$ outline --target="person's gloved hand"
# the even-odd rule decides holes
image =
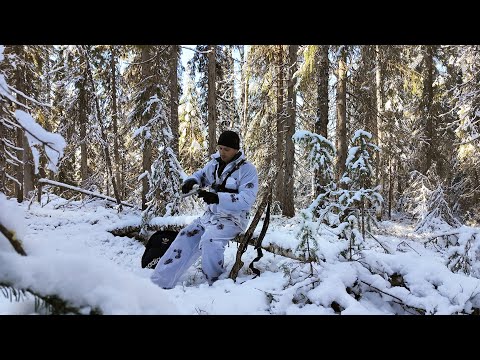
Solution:
[[[191,191],[194,185],[198,183],[197,182],[195,179],[187,179],[183,184],[181,189],[183,194],[185,194]]]
[[[217,194],[215,193],[209,192],[204,190],[200,190],[198,194],[198,197],[203,198],[203,200],[208,204],[212,204],[214,203],[218,204],[219,202],[219,198]]]

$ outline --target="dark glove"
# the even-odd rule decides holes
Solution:
[[[183,194],[185,194],[191,191],[194,185],[198,183],[197,182],[195,179],[187,179],[183,184],[181,189]]]
[[[198,194],[198,197],[201,197],[207,204],[211,204],[215,203],[218,204],[219,202],[219,198],[217,194],[215,193],[209,192],[204,190],[200,190]]]

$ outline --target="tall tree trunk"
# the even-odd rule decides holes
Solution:
[[[383,104],[383,88],[381,66],[382,61],[381,54],[381,50],[379,45],[375,45],[375,58],[376,92],[376,122],[374,122],[373,131],[373,141],[376,145],[381,146],[382,144],[382,133],[383,125],[382,127]],[[380,177],[380,171],[379,173],[381,156],[380,154],[376,157],[377,177],[377,182]]]
[[[376,120],[373,127],[374,131],[373,137],[374,141],[379,147],[383,147],[383,124],[382,120],[383,112],[383,81],[381,69],[382,60],[381,53],[381,49],[379,45],[376,45],[375,50],[375,64],[376,86]],[[375,160],[376,168],[376,183],[381,185],[381,189],[380,192],[384,192],[385,186],[383,166],[383,156],[380,152],[376,154],[376,162]],[[383,211],[383,207],[381,204],[376,211],[376,216],[377,220],[381,220]]]
[[[216,152],[217,139],[216,132],[216,124],[217,120],[216,111],[216,45],[209,45],[208,62],[208,96],[207,100],[208,106],[208,117],[209,137],[208,141],[209,147],[209,154],[212,154]]]
[[[393,186],[394,182],[392,168],[392,164],[393,160],[390,156],[389,161],[389,170],[388,168],[389,174],[389,181],[388,200],[388,217],[390,221],[391,219],[391,214],[393,198]]]
[[[328,54],[329,46],[327,45],[322,45],[318,47],[316,55],[317,71],[316,77],[317,89],[317,117],[315,123],[315,133],[322,135],[325,138],[327,138],[328,114],[328,88],[329,72],[328,74],[329,66]]]
[[[87,188],[87,181],[90,175],[88,168],[88,160],[87,137],[87,130],[88,122],[87,109],[88,105],[87,92],[85,88],[87,84],[87,72],[84,67],[83,73],[83,77],[79,84],[80,84],[80,88],[78,96],[79,98],[78,121],[80,128],[80,171],[82,178],[82,188]],[[80,45],[79,47],[81,52]]]
[[[405,188],[407,185],[403,179],[403,178],[400,167],[398,164],[398,162],[397,160],[396,166],[396,170],[395,172],[397,176],[396,175],[397,183],[397,189],[398,195],[402,195],[403,191],[403,187],[405,184]]]
[[[25,132],[21,129],[21,134],[17,132],[17,142],[23,146],[17,145],[23,148],[22,156],[17,158],[23,162],[23,169],[18,168],[22,173],[23,182],[22,189],[22,199],[28,196],[29,192],[34,190],[33,182],[34,178],[34,164],[33,157]],[[27,80],[26,68],[20,63],[26,60],[25,59],[23,45],[14,46],[16,55],[20,64],[17,64],[15,71],[15,88],[25,94],[27,93],[26,86],[26,78]],[[23,96],[17,95],[17,100],[19,103],[26,104],[26,100]],[[23,110],[25,110],[18,105],[15,107]],[[24,138],[20,141],[20,136]],[[16,179],[20,182],[19,178]]]
[[[33,155],[26,136],[24,136],[24,147],[23,156],[24,178],[24,198],[28,198],[29,193],[34,190],[34,177],[35,179],[34,170],[34,164]]]
[[[241,90],[240,99],[239,120],[242,125],[240,125],[241,130],[244,127],[246,123],[244,122],[245,112],[244,104],[245,104],[246,91],[245,76],[243,64],[244,64],[244,45],[239,45],[238,48],[240,59],[240,84]]]
[[[145,174],[151,172],[152,156],[152,147],[150,139],[145,139],[143,144],[142,161],[142,210],[145,210],[147,207],[147,200],[146,196],[149,191],[149,185],[148,178]],[[141,54],[142,62],[142,78],[145,79],[149,78],[151,75],[148,62],[149,58],[149,52],[150,46],[142,46]],[[143,114],[140,122],[142,126],[147,125],[148,121],[147,115]]]
[[[107,165],[107,172],[106,176],[102,178],[103,182],[103,185],[105,189],[106,187],[106,192],[107,196],[110,196],[110,188],[109,183],[110,173]],[[104,157],[105,155],[105,148],[104,150]],[[101,135],[102,137],[103,139],[103,135]]]
[[[226,98],[231,100],[229,103],[229,112],[230,128],[233,129],[236,121],[236,117],[235,94],[235,78],[233,54],[232,55],[233,46],[228,44],[227,48],[227,52],[228,74],[229,94]]]
[[[277,61],[277,78],[276,117],[276,123],[277,127],[276,132],[276,145],[277,149],[276,158],[276,165],[278,168],[278,172],[275,189],[275,199],[283,209],[284,203],[284,193],[285,189],[283,188],[284,182],[284,158],[285,154],[284,147],[284,141],[285,137],[284,128],[284,123],[285,121],[284,116],[283,81],[283,46],[278,44]]]
[[[17,164],[17,171],[16,178],[19,183],[15,182],[15,191],[18,203],[22,203],[24,198],[23,194],[23,190],[24,178],[23,180],[24,173],[23,164]],[[17,159],[21,160],[23,159],[23,155],[24,149],[23,151],[24,141],[24,132],[22,128],[16,128],[16,147],[20,149],[17,152]]]
[[[295,80],[293,79],[293,75],[297,69],[297,55],[298,45],[289,45],[289,67],[288,78],[287,101],[286,137],[285,142],[285,175],[284,182],[285,194],[284,205],[282,209],[282,215],[289,217],[293,217],[295,214],[294,199],[294,146],[292,138],[295,131],[296,117],[296,93],[294,90]]]
[[[144,174],[150,173],[151,169],[152,159],[151,161],[152,153],[152,148],[150,140],[146,139],[144,143],[144,146],[142,154],[143,158],[142,159],[142,168],[143,172],[142,183],[142,211],[147,208],[147,200],[146,196],[149,191],[149,186],[148,177]]]
[[[81,158],[80,165],[82,184],[82,188],[86,188],[87,182],[89,176],[88,169],[88,159],[86,139],[87,127],[87,106],[85,84],[86,86],[86,75],[84,75],[85,78],[81,80],[80,84],[79,97],[79,115],[80,137],[80,153]]]
[[[17,159],[23,162],[17,165],[17,171],[16,178],[19,183],[15,183],[15,189],[17,200],[19,203],[23,202],[24,196],[24,166],[23,166],[25,147],[26,145],[24,139],[25,139],[24,130],[20,127],[16,129],[16,144],[17,148],[21,148],[17,152]],[[24,84],[23,75],[20,66],[17,66],[15,73],[15,83],[16,89],[23,92],[24,90]],[[19,61],[22,57],[23,47],[24,46],[20,45],[18,46],[14,46],[14,52],[17,56]],[[23,103],[24,99],[18,96],[16,101]]]
[[[23,149],[24,147],[23,156],[23,163],[24,183],[23,190],[24,198],[28,198],[30,192],[34,190],[34,181],[35,177],[34,170],[35,170],[34,165],[33,155],[27,138],[24,132]]]
[[[40,203],[41,203],[42,191],[42,185],[41,183],[37,181],[37,189],[38,187],[37,196],[37,202]],[[45,167],[43,166],[39,168],[38,179],[45,178],[46,176]]]
[[[245,137],[248,126],[248,110],[249,90],[249,81],[248,77],[245,77],[244,82],[244,87],[243,85],[244,93],[243,111],[242,128],[244,132],[244,137]]]
[[[317,115],[315,123],[315,133],[322,135],[325,138],[327,138],[328,114],[328,92],[329,70],[329,64],[328,55],[329,45],[322,45],[317,48],[316,57],[317,71],[316,75],[317,91]],[[316,197],[323,192],[324,187],[326,184],[326,179],[323,178],[320,171],[316,170],[315,173],[315,183],[316,185],[314,191]]]
[[[122,156],[121,159],[121,182],[122,186],[121,188],[123,192],[122,195],[122,199],[126,199],[127,197],[127,188],[125,180],[126,176],[125,174],[126,172],[126,163],[125,156]],[[126,153],[125,152],[124,148],[122,146],[122,154]]]
[[[473,191],[472,198],[472,203],[474,206],[479,203],[480,197],[480,191],[478,191],[480,185],[479,174],[478,170],[477,169],[473,169],[474,174],[473,179],[474,186],[472,187],[477,190],[475,190]]]
[[[126,164],[126,160],[124,154],[126,153],[125,148],[126,147],[124,139],[120,137],[120,141],[118,145],[119,159],[118,167],[119,171],[120,180],[119,185],[119,189],[121,193],[121,198],[126,200],[127,194],[127,189],[125,179]],[[117,118],[121,119],[125,119],[125,115],[122,106],[122,102],[117,102]]]
[[[179,48],[178,45],[171,45],[170,52],[170,113],[171,119],[170,124],[173,137],[172,149],[178,160],[179,157],[179,129],[178,106],[178,76],[177,72],[178,64],[178,52]]]
[[[111,46],[111,67],[112,85],[111,89],[112,93],[112,119],[113,125],[114,147],[114,172],[116,183],[119,191],[120,201],[122,198],[122,188],[120,176],[120,159],[118,137],[118,116],[117,99],[116,95],[117,91],[116,80],[116,50],[115,46]]]
[[[7,194],[6,185],[6,175],[5,175],[7,171],[6,166],[6,159],[5,146],[6,146],[4,142],[6,137],[6,132],[4,128],[3,122],[0,121],[0,192]],[[4,112],[1,106],[0,107],[0,119],[4,117]]]
[[[426,118],[426,129],[427,143],[426,148],[424,173],[426,173],[430,167],[435,155],[435,146],[436,148],[434,129],[432,109],[433,97],[433,50],[432,46],[426,46],[425,70],[423,94],[424,98],[424,115]]]
[[[346,63],[346,52],[345,48],[342,48],[338,64],[337,91],[337,97],[336,101],[337,109],[337,121],[336,132],[337,136],[336,140],[337,158],[337,175],[336,173],[337,181],[340,180],[345,171],[345,165],[347,154],[346,120],[346,74],[347,70]]]
[[[92,91],[94,95],[96,111],[97,115],[97,120],[100,127],[104,153],[106,163],[107,167],[107,174],[111,181],[113,190],[117,203],[121,208],[121,201],[119,191],[116,183],[108,145],[108,140],[103,121],[96,89],[95,82],[94,82],[87,49],[85,49],[85,57],[88,77],[90,81]],[[108,192],[108,180],[106,181],[107,187],[107,194]]]
[[[48,57],[45,62],[44,69],[46,74],[45,79],[44,86],[42,86],[42,91],[45,95],[45,99],[47,104],[51,104],[52,82],[52,61]],[[37,193],[37,199],[38,203],[41,203],[42,189],[42,184],[38,180],[46,177],[47,160],[45,156],[40,157],[38,172],[35,176],[35,184],[38,190]],[[52,110],[50,109],[47,114],[47,118],[44,124],[44,129],[49,132],[52,132],[52,126],[51,121],[52,117]]]

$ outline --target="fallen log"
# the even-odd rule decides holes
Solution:
[[[295,260],[302,261],[306,261],[306,256],[302,254],[294,254],[293,249],[285,249],[275,244],[272,243],[268,244],[262,244],[261,248],[271,253],[289,258]],[[116,228],[108,231],[115,236],[123,236],[135,238],[145,245],[148,239],[140,235],[140,225],[131,225],[120,228]],[[171,225],[173,224],[156,224],[154,225],[147,225],[147,231],[151,232],[156,231],[164,230],[179,231],[188,224],[179,225],[179,224]],[[254,235],[248,240],[248,245],[254,246],[259,235]],[[232,240],[238,243],[243,237],[241,234]]]
[[[187,225],[176,225],[170,224],[172,225],[147,225],[146,228],[147,231],[146,234],[140,232],[141,228],[139,225],[134,225],[117,228],[108,231],[115,236],[123,236],[137,239],[145,245],[147,242],[152,232],[163,230],[167,230],[174,231],[178,232]]]

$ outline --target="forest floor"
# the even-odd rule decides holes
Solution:
[[[442,246],[441,241],[431,241],[432,233],[417,234],[414,230],[416,221],[397,215],[391,220],[382,221],[373,231],[375,238],[366,241],[363,248],[351,262],[339,255],[348,244],[326,229],[316,234],[317,252],[322,259],[317,263],[306,263],[264,251],[263,257],[255,265],[262,275],[255,278],[247,266],[258,254],[250,245],[242,258],[244,265],[235,283],[227,277],[235,261],[238,244],[231,242],[225,252],[225,273],[212,286],[208,286],[202,273],[200,259],[182,276],[174,289],[155,292],[155,296],[164,297],[175,305],[171,313],[186,314],[282,314],[456,314],[471,313],[480,306],[480,280],[475,277],[476,266],[470,265],[471,274],[452,271],[448,266],[453,247]],[[119,213],[102,200],[87,202],[69,201],[54,196],[47,204],[27,203],[17,205],[25,214],[26,233],[23,241],[26,252],[44,262],[44,270],[57,266],[53,256],[75,256],[80,272],[82,264],[88,265],[93,275],[78,282],[78,286],[91,293],[99,290],[99,280],[94,271],[101,272],[102,281],[112,287],[106,294],[115,293],[119,304],[113,305],[99,296],[89,298],[106,313],[124,313],[131,314],[158,313],[141,299],[154,291],[149,280],[153,270],[141,268],[141,258],[145,248],[141,242],[129,237],[113,236],[108,230],[140,222],[139,211],[127,209]],[[288,219],[274,215],[263,243],[289,248],[294,252],[299,242],[298,237],[301,224],[299,217]],[[0,314],[36,314],[33,296],[28,296],[18,303],[0,295]],[[473,243],[478,249],[480,228],[462,227],[458,239],[471,237],[470,252],[480,250],[471,248]],[[76,281],[72,274],[59,268],[52,286],[58,292],[65,292],[62,277],[69,277],[68,283]],[[118,279],[125,279],[125,283],[137,283],[130,288],[117,286]],[[187,222],[191,217],[179,217],[179,223]],[[261,230],[261,222],[256,229]]]

